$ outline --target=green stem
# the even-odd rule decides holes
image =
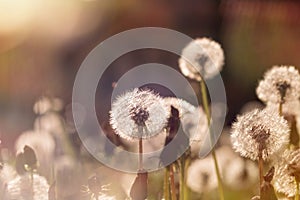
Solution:
[[[202,98],[203,107],[206,114],[208,127],[209,128],[210,140],[211,146],[213,145],[212,143],[213,137],[212,132],[210,127],[211,123],[211,115],[209,107],[208,98],[205,82],[203,81],[204,80],[200,81],[201,94]],[[216,172],[218,183],[218,190],[220,198],[220,200],[224,200],[224,192],[221,177],[218,163],[214,147],[212,149],[212,155]]]
[[[167,167],[165,168],[164,183],[164,199],[166,200],[170,200],[170,191],[169,176],[170,172],[169,167]]]

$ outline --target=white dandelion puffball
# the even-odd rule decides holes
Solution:
[[[275,172],[273,180],[274,189],[278,192],[284,194],[289,197],[294,197],[296,193],[297,189],[296,185],[295,178],[293,175],[293,170],[292,165],[298,165],[299,168],[300,160],[300,149],[294,151],[290,150],[286,150],[283,154],[282,158],[276,163],[275,168]]]
[[[237,117],[237,121],[233,123],[232,127],[231,136],[232,145],[234,150],[239,153],[244,157],[249,158],[253,160],[258,160],[261,155],[263,160],[268,160],[270,157],[279,152],[288,145],[289,141],[289,127],[287,121],[276,112],[271,110],[260,110],[256,109],[243,115]]]
[[[207,38],[198,38],[188,44],[183,50],[181,56],[179,60],[179,67],[182,73],[186,76],[197,81],[201,81],[202,77],[205,79],[213,77],[220,72],[224,64],[224,53],[219,43]]]
[[[43,177],[36,174],[33,175],[33,179],[32,179],[30,174],[24,174],[26,175],[19,176],[9,182],[8,181],[7,187],[5,193],[6,200],[48,200],[48,194],[49,186],[46,179]]]
[[[258,87],[256,88],[256,92],[259,99],[266,103],[273,103],[278,104],[287,102],[298,101],[300,96],[300,76],[298,71],[295,67],[291,66],[275,66],[267,71],[264,75],[264,79],[260,81]]]
[[[202,107],[196,107],[192,105],[186,101],[178,98],[172,97],[168,97],[164,98],[164,100],[169,110],[169,117],[171,114],[171,106],[172,106],[178,110],[179,114],[180,121],[184,132],[187,134],[191,142],[202,141],[204,137],[205,138],[208,133],[208,128],[207,119]]]
[[[168,114],[168,109],[165,105],[163,99],[153,92],[149,90],[141,90],[136,88],[131,91],[127,92],[123,95],[119,96],[112,104],[112,108],[110,112],[110,123],[112,127],[119,136],[125,139],[146,139],[156,135],[162,131],[165,126],[167,122]]]

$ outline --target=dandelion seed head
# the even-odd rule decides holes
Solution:
[[[48,200],[48,195],[49,185],[44,177],[40,176],[36,174],[33,174],[33,183],[30,174],[25,174],[21,176],[18,176],[14,179],[8,182],[7,187],[5,193],[6,200],[17,200],[15,199],[22,200]]]
[[[143,138],[143,139],[151,137],[161,132],[167,122],[168,112],[167,108],[164,103],[163,99],[153,92],[149,90],[141,90],[136,88],[120,96],[113,102],[111,111],[110,112],[110,123],[112,127],[115,131],[121,137],[125,139],[134,139]]]
[[[244,157],[249,158],[253,160],[257,160],[261,156],[263,160],[267,160],[275,154],[283,149],[289,142],[289,127],[287,121],[276,112],[267,109],[261,110],[256,109],[243,115],[237,117],[237,121],[232,125],[231,138],[232,145],[234,150],[239,153]]]
[[[260,81],[258,87],[256,88],[256,92],[259,99],[266,103],[273,103],[277,104],[282,103],[295,101],[299,100],[300,94],[300,75],[298,71],[295,67],[291,66],[275,66],[267,71],[264,75],[264,79]]]
[[[275,172],[273,180],[274,189],[278,192],[282,193],[289,197],[294,197],[296,193],[296,186],[294,173],[295,173],[294,169],[290,167],[296,163],[298,166],[300,163],[300,149],[294,151],[290,150],[286,150],[283,154],[281,159],[276,163],[275,168]]]
[[[220,45],[216,42],[210,39],[206,38],[199,38],[189,43],[183,50],[181,57],[179,60],[179,66],[182,73],[186,76],[192,79],[199,81],[201,80],[201,77],[207,78],[211,78],[220,72],[224,64],[224,53]]]
[[[134,90],[127,92],[123,95],[120,96],[113,102],[111,111],[110,112],[110,123],[112,127],[115,131],[121,137],[125,139],[137,139],[141,138],[145,139],[156,135],[162,131],[165,126],[167,122],[168,114],[168,109],[165,105],[163,99],[153,92],[149,90],[132,89]]]

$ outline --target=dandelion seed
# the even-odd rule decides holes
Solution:
[[[286,120],[277,113],[270,110],[260,110],[256,109],[243,115],[237,117],[237,121],[232,125],[232,130],[231,139],[233,147],[235,151],[240,153],[244,157],[249,158],[253,160],[257,160],[260,156],[264,160],[268,160],[272,156],[283,149],[289,142],[289,127]]]
[[[135,89],[130,91],[119,97],[113,102],[111,111],[110,112],[110,123],[112,127],[120,137],[127,139],[145,139],[156,135],[162,131],[165,126],[167,122],[168,114],[168,110],[164,103],[163,99],[158,96],[151,91]]]
[[[284,194],[288,196],[289,197],[294,197],[297,191],[296,183],[295,178],[298,179],[300,174],[300,149],[294,151],[288,150],[286,150],[283,154],[281,160],[279,160],[275,166],[275,172],[273,182],[274,187],[276,191]]]
[[[264,79],[260,81],[258,87],[255,89],[259,99],[266,103],[283,104],[286,102],[298,101],[300,96],[300,76],[298,71],[295,67],[291,66],[275,66],[264,74]]]
[[[43,177],[36,174],[35,175],[34,173],[32,178],[30,174],[25,174],[17,177],[9,182],[8,182],[5,194],[6,200],[17,200],[15,199],[22,200],[48,200],[48,194],[49,186],[46,179]]]
[[[197,81],[201,81],[202,77],[207,78],[211,78],[220,72],[224,64],[224,53],[220,45],[216,42],[207,38],[199,38],[189,43],[183,50],[181,57],[179,60],[179,66],[182,73],[186,76]]]

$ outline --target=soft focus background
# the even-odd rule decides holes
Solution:
[[[249,101],[256,100],[255,93],[255,88],[264,71],[273,65],[278,65],[282,64],[300,66],[300,3],[296,1],[253,1],[231,0],[226,1],[212,0],[154,0],[150,1],[134,0],[124,0],[120,1],[110,0],[0,0],[0,136],[2,147],[12,149],[15,140],[19,134],[32,128],[35,115],[32,108],[35,101],[41,96],[60,97],[67,106],[62,115],[71,121],[70,107],[73,82],[81,63],[90,51],[103,40],[122,31],[137,27],[152,26],[163,27],[177,30],[194,38],[206,36],[220,42],[225,52],[226,63],[222,72],[227,94],[229,112],[225,123],[230,124],[243,105]],[[118,71],[114,70],[108,71],[104,80],[105,86],[104,96],[97,96],[97,102],[100,107],[110,100],[110,94],[113,88],[113,83],[127,70],[135,65],[150,62],[166,63],[178,70],[176,56],[157,51],[138,52],[123,56],[113,64]]]

